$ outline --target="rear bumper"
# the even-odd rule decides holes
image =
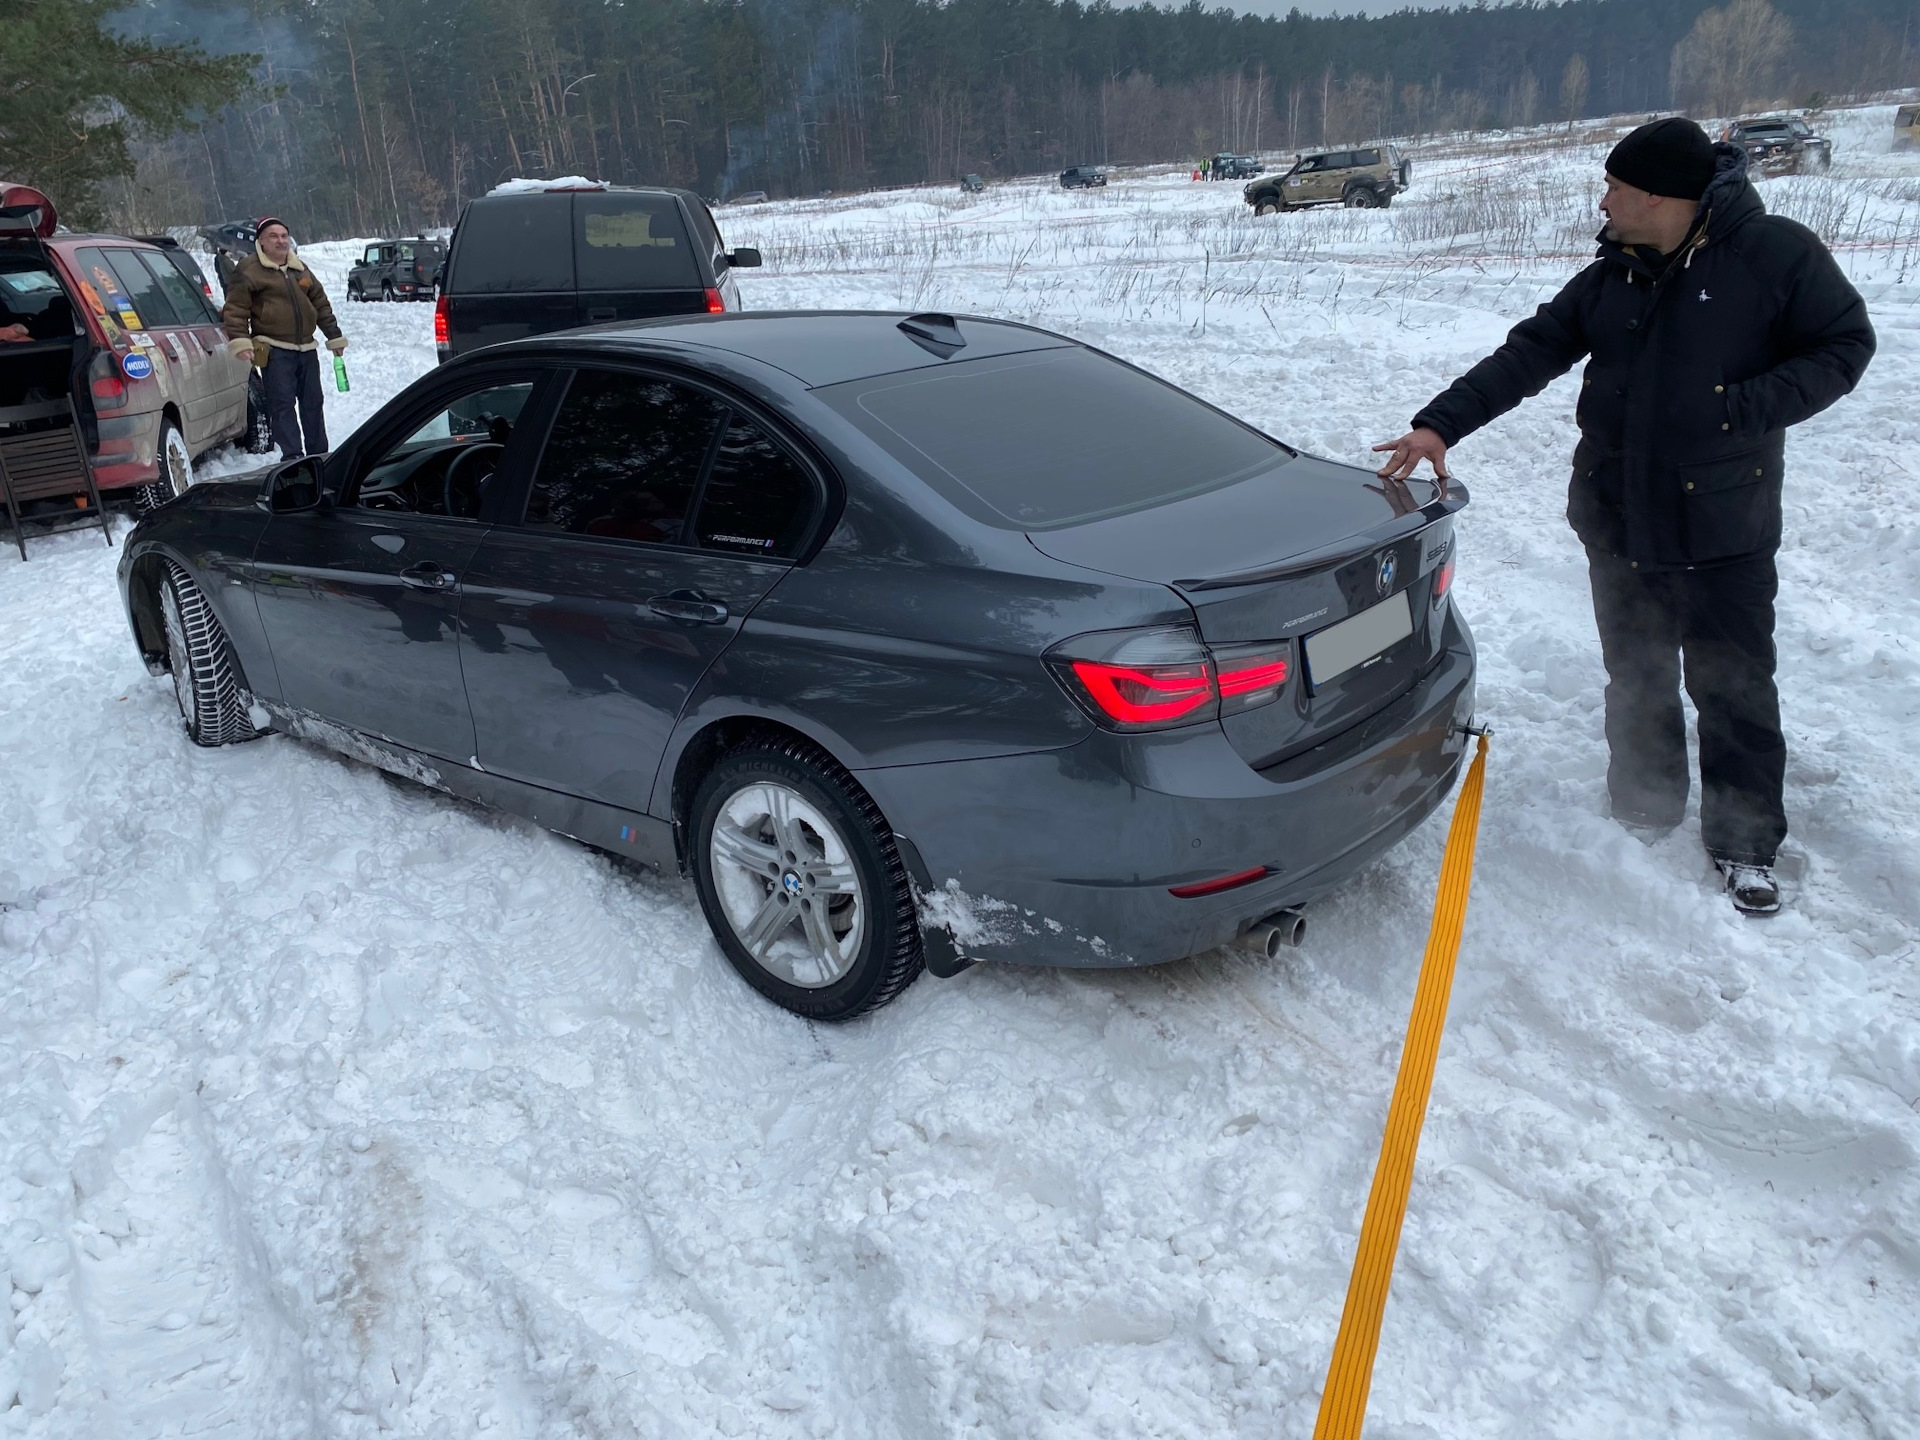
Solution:
[[[1473,717],[1475,656],[1466,626],[1450,613],[1443,653],[1412,690],[1366,721],[1311,752],[1261,772],[1248,767],[1216,726],[1125,738],[1103,732],[1066,749],[1021,756],[865,770],[858,776],[925,866],[917,882],[933,891],[922,918],[950,929],[961,952],[972,958],[1052,966],[1111,967],[1157,964],[1225,944],[1274,911],[1306,903],[1337,886],[1396,844],[1440,804],[1458,777],[1467,744],[1460,728]],[[1169,888],[1264,865],[1271,873],[1257,882],[1205,898],[1177,899]]]
[[[98,419],[99,442],[91,454],[96,486],[103,492],[148,484],[158,479],[158,442],[163,412],[156,410],[132,413],[106,411]]]

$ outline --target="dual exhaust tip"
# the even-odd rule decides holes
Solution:
[[[1297,948],[1303,943],[1306,929],[1305,915],[1298,909],[1290,908],[1278,912],[1253,924],[1233,942],[1236,947],[1271,960],[1276,959],[1281,948]]]

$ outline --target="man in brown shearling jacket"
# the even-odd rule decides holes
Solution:
[[[316,329],[327,335],[326,347],[337,355],[347,348],[329,300],[319,281],[292,250],[291,234],[283,221],[269,217],[258,222],[255,256],[240,261],[226,293],[222,317],[230,348],[236,355],[249,356],[263,370],[273,440],[287,460],[330,449],[325,429]]]

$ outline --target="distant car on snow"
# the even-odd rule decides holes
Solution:
[[[361,260],[349,269],[346,285],[348,298],[355,301],[433,300],[441,280],[446,254],[445,242],[423,236],[373,241],[365,246]]]
[[[1106,173],[1101,167],[1083,166],[1075,166],[1060,173],[1059,182],[1062,188],[1068,189],[1105,187],[1108,182]]]
[[[959,182],[961,190],[965,193],[982,193],[986,187],[983,177],[976,173],[969,173],[961,177]]]
[[[1824,173],[1831,165],[1831,141],[1815,133],[1805,120],[1798,117],[1768,116],[1738,119],[1724,129],[1722,139],[1744,148],[1753,172],[1764,175]]]
[[[1893,150],[1908,150],[1920,145],[1920,104],[1899,105],[1894,114],[1894,138],[1892,144]]]
[[[1391,144],[1305,154],[1283,174],[1261,178],[1243,189],[1243,199],[1257,214],[1264,215],[1322,204],[1338,204],[1353,208],[1381,208],[1411,186],[1412,162]]]
[[[403,390],[332,453],[196,488],[143,520],[125,541],[119,574],[138,649],[151,671],[170,674],[190,737],[205,746],[252,738],[265,723],[448,792],[505,808],[619,856],[691,877],[722,951],[750,985],[799,1015],[838,1021],[887,1002],[926,968],[952,975],[971,958],[1086,967],[1156,964],[1232,942],[1267,954],[1299,936],[1299,911],[1395,844],[1439,804],[1458,776],[1474,701],[1475,649],[1451,595],[1460,486],[1384,485],[1369,471],[1302,455],[1179,389],[1090,347],[1025,325],[949,315],[800,312],[683,318],[526,340],[465,355]]]
[[[1208,174],[1214,180],[1250,179],[1263,173],[1264,165],[1252,156],[1225,153],[1211,156]]]

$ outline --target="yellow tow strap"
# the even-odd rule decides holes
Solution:
[[[1361,1434],[1390,1281],[1409,1196],[1418,1144],[1427,1109],[1466,911],[1483,790],[1488,737],[1481,732],[1476,754],[1459,795],[1446,843],[1432,923],[1345,1304],[1314,1432],[1315,1440],[1358,1440]]]

